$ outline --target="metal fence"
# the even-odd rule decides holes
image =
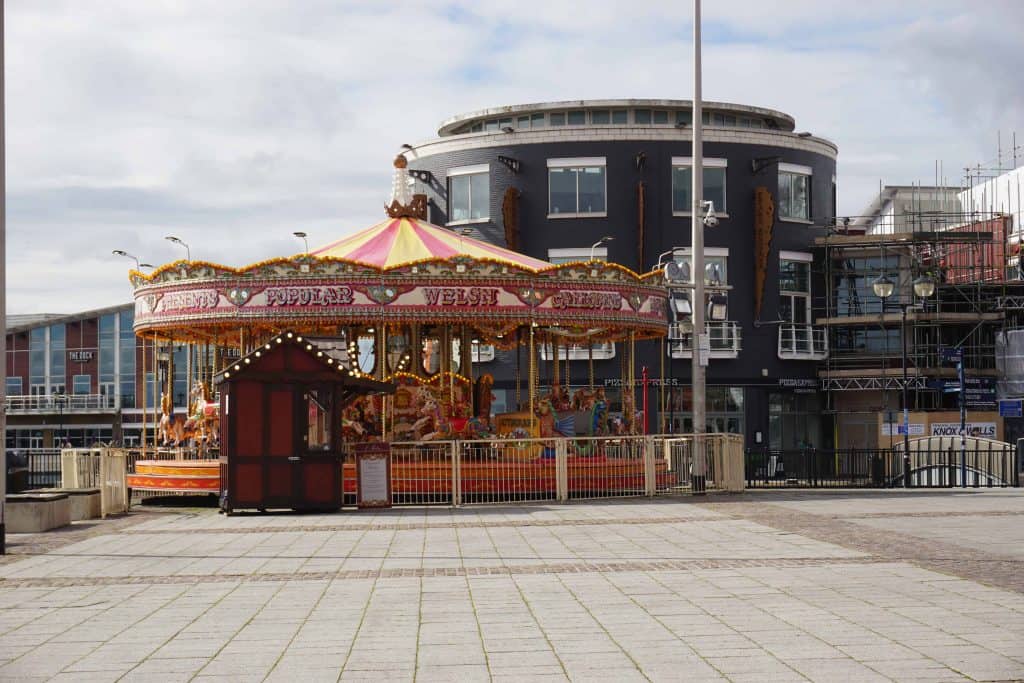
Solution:
[[[946,487],[1018,487],[1021,480],[1021,462],[1016,449],[1010,443],[1001,448],[975,447],[962,451],[958,448],[911,448],[910,458],[904,458],[903,448],[883,449],[746,449],[745,474],[747,488],[846,488],[867,487],[876,488],[909,487],[937,488]]]

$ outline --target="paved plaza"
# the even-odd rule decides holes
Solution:
[[[961,491],[773,492],[505,507],[417,508],[325,515],[218,515],[213,509],[139,510],[125,518],[77,525],[63,532],[9,537],[10,553],[0,564],[0,680],[188,681],[485,680],[734,681],[1000,681],[1024,679],[1024,495],[1020,490]]]

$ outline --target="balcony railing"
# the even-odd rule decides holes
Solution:
[[[737,322],[731,321],[711,321],[706,323],[710,344],[710,358],[736,358],[741,348],[741,329]],[[691,324],[685,323],[674,323],[669,326],[669,334],[668,339],[671,356],[675,358],[688,358],[692,356],[695,335]]]
[[[9,414],[26,413],[76,413],[110,411],[115,410],[115,397],[101,394],[68,394],[66,395],[14,395],[6,397],[6,409]]]
[[[783,324],[779,326],[778,337],[778,358],[783,359],[812,360],[823,360],[828,357],[828,336],[826,327],[808,325],[792,324]]]

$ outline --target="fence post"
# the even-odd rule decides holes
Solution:
[[[568,485],[567,448],[567,439],[558,439],[555,444],[555,465],[556,487],[556,499],[561,502],[567,502],[569,497]]]
[[[641,443],[643,459],[645,491],[645,495],[650,496],[656,495],[657,490],[656,471],[654,451],[654,442],[652,437],[646,435]]]
[[[460,465],[461,455],[460,443],[457,441],[450,441],[449,446],[452,469],[452,479],[451,486],[453,507],[457,507],[461,505],[462,500],[461,491],[461,469]]]

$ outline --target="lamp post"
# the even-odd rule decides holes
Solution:
[[[297,231],[293,232],[294,236],[303,240],[304,246],[304,254],[307,255],[309,254],[308,241],[307,237],[308,237],[307,233],[302,231]]]
[[[615,239],[611,236],[603,236],[596,242],[592,246],[590,251],[590,255],[589,262],[595,261],[595,252],[597,248],[605,245]]]
[[[691,365],[692,383],[692,407],[694,442],[694,453],[691,477],[691,493],[704,494],[706,469],[703,435],[706,429],[705,390],[706,386],[705,367],[706,360],[701,349],[701,341],[707,333],[705,329],[704,280],[703,161],[702,77],[701,54],[701,0],[693,0],[693,12],[694,90],[692,104],[692,167],[691,249],[693,294],[692,311],[693,335],[696,343],[693,348]]]
[[[184,247],[186,250],[186,261],[191,262],[190,254],[190,250],[189,245],[179,238],[173,235],[165,236],[165,239],[172,242]]]
[[[152,268],[153,266],[148,263],[140,263],[139,259],[138,257],[123,250],[117,249],[112,250],[112,254],[117,256],[126,257],[131,259],[135,261],[136,266],[136,270],[140,270],[144,267]]]
[[[910,425],[909,416],[907,329],[906,325],[908,308],[914,305],[909,301],[901,301],[897,303],[901,310],[902,373],[902,386],[904,453],[903,457],[904,487],[909,487],[911,483],[911,468],[909,435]],[[883,274],[871,284],[874,292],[882,301],[883,315],[886,300],[894,294],[896,287],[895,283]],[[935,280],[927,276],[922,276],[913,281],[913,293],[920,298],[928,298],[935,292]]]

